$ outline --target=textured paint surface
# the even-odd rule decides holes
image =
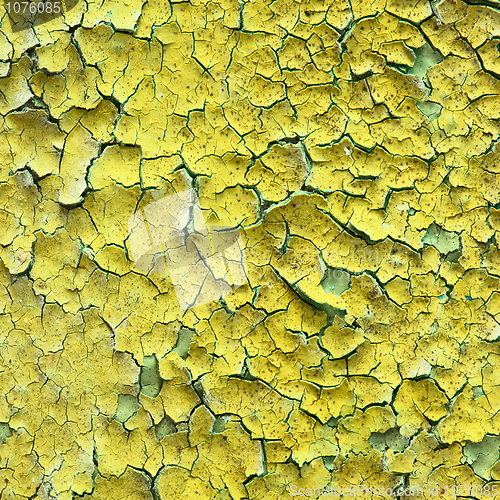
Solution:
[[[500,478],[500,157],[500,2],[489,0],[322,0],[105,1],[81,0],[61,16],[17,32],[4,14],[0,32],[0,499],[14,499],[284,499],[302,488],[304,495],[322,487],[422,488],[424,498],[453,498],[452,485],[478,486],[476,498],[494,498],[490,485]],[[177,267],[154,268],[138,264],[129,221],[140,221],[142,239],[153,230],[142,214],[185,191],[196,195],[189,256],[199,251],[200,261]],[[175,287],[199,287],[222,276],[231,283],[216,297],[206,295],[183,306]],[[220,256],[213,235],[232,230],[241,255]],[[185,239],[175,245],[156,240],[155,255],[182,248]],[[244,279],[225,276],[237,262],[244,271]]]

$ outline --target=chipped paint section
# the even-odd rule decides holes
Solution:
[[[461,484],[476,488],[473,498],[494,498],[500,475],[500,154],[500,2],[489,0],[331,0],[326,2],[277,0],[169,2],[165,0],[79,0],[61,15],[19,31],[3,16],[0,28],[0,498],[5,499],[279,499],[320,488],[422,488],[424,498],[456,498]]]

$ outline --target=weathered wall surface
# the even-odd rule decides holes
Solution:
[[[0,35],[0,498],[201,499],[280,499],[322,487],[422,487],[424,498],[436,497],[427,489],[438,484],[441,497],[452,498],[451,485],[479,486],[500,478],[500,239],[500,151],[495,151],[500,131],[500,2],[447,0],[213,1],[169,2],[165,0],[80,1],[71,10],[31,29],[16,30],[4,15]],[[197,193],[185,253],[176,253],[183,241],[151,252],[169,256],[170,269],[144,269],[134,256],[131,220],[147,235],[160,230],[164,215],[146,221],[149,206],[182,192]],[[217,251],[213,234],[217,227],[232,228],[242,257],[189,261],[196,252]],[[235,261],[244,271],[244,285],[220,292],[221,300],[210,300],[217,285],[235,279]],[[181,307],[179,289],[195,292],[192,307]],[[489,486],[475,497],[495,497]]]

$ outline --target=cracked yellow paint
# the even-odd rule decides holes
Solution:
[[[422,488],[424,498],[453,498],[443,488],[461,484],[480,487],[500,479],[500,393],[498,387],[500,323],[500,161],[496,144],[500,135],[500,5],[497,1],[427,0],[340,0],[293,2],[289,0],[165,2],[161,0],[83,1],[45,23],[14,32],[6,15],[0,25],[0,494],[1,498],[201,499],[282,499],[300,489],[365,487]],[[141,249],[156,263],[149,271],[141,265],[130,223],[140,212],[145,229]],[[182,193],[189,193],[193,203],[166,217],[151,211]],[[172,220],[181,224],[175,242],[162,241]],[[179,297],[193,290],[196,297],[185,307]],[[212,297],[203,286],[225,291]],[[438,483],[439,495],[429,492]]]

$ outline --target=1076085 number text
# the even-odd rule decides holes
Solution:
[[[52,13],[57,14],[61,13],[61,1],[51,2],[31,2],[25,1],[19,2],[17,1],[13,2],[5,2],[7,12],[10,14],[12,13],[17,14],[39,14],[43,13],[52,14]]]

